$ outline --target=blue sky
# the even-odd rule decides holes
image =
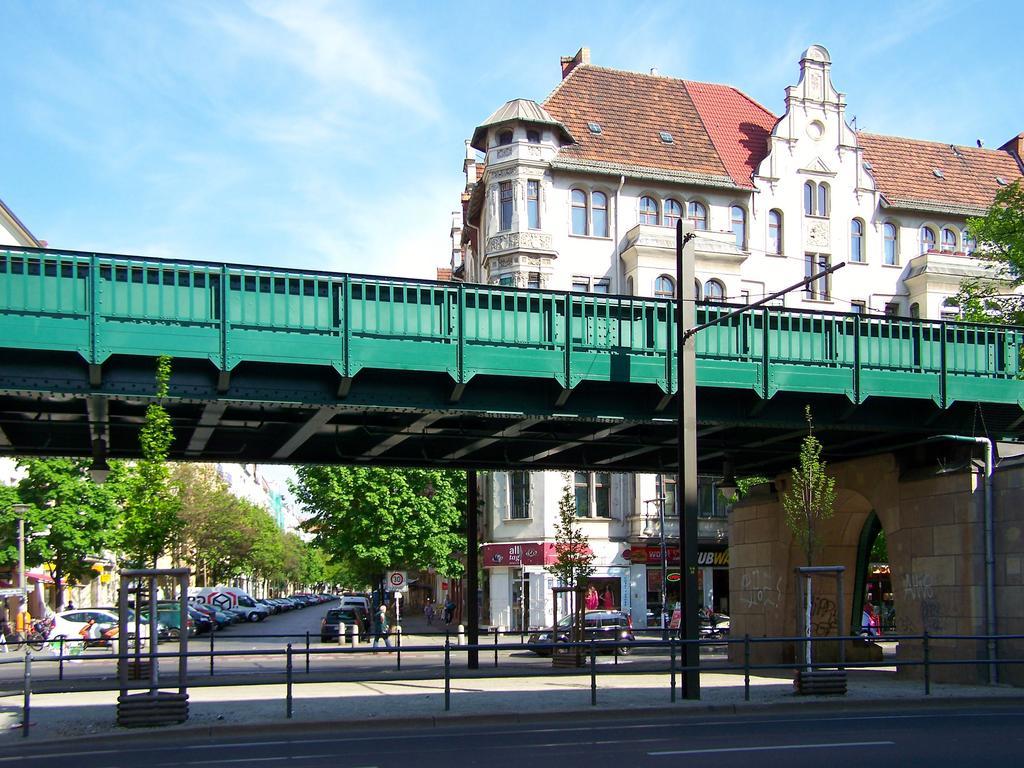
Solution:
[[[450,213],[458,205],[465,137],[502,102],[518,96],[542,100],[559,80],[559,58],[587,45],[597,65],[733,84],[779,114],[785,88],[796,80],[798,55],[811,43],[824,44],[832,52],[834,84],[847,95],[848,114],[867,130],[959,143],[997,146],[1024,129],[1024,90],[1017,35],[1024,19],[1024,2],[950,2],[848,3],[841,13],[830,3],[623,3],[263,2],[4,0],[0,40],[5,72],[5,113],[0,125],[0,196],[35,234],[55,247],[425,277],[447,262]]]

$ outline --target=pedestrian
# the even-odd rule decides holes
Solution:
[[[863,605],[861,632],[859,633],[863,636],[871,637],[876,636],[877,632],[874,624],[875,620],[873,611],[873,607],[870,600]]]
[[[375,653],[379,641],[383,639],[385,645],[389,653],[392,651],[388,634],[390,628],[386,613],[387,609],[385,604],[381,603],[374,620],[374,635],[373,648]]]
[[[450,596],[451,595],[446,596],[446,600],[443,611],[443,617],[445,625],[450,625],[453,619],[455,608],[456,607]]]
[[[882,634],[881,620],[880,613],[878,606],[873,606],[871,617],[871,625],[874,631],[874,636],[880,637]]]
[[[614,608],[614,596],[609,586],[606,586],[602,595],[602,604],[605,610],[610,610]]]
[[[74,611],[75,607],[72,601],[70,599],[66,605],[66,606],[65,610],[70,611]]]
[[[433,620],[434,616],[434,606],[430,598],[427,598],[424,608],[424,614],[429,626],[432,625]]]
[[[585,595],[585,608],[588,610],[593,610],[597,608],[599,603],[599,597],[596,588],[590,584]]]

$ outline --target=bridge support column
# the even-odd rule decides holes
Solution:
[[[479,586],[478,581],[479,567],[478,558],[479,546],[478,542],[479,534],[478,528],[479,514],[477,475],[476,471],[466,471],[467,487],[467,521],[466,600],[466,622],[468,626],[468,642],[471,647],[467,653],[468,669],[479,669],[479,652],[475,647],[479,642],[479,609],[478,596]]]

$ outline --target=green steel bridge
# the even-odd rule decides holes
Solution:
[[[138,456],[138,432],[154,391],[155,355],[173,357],[169,409],[176,432],[172,458],[205,461],[425,465],[479,468],[583,468],[623,471],[675,471],[675,333],[672,302],[648,298],[572,293],[18,247],[0,252],[0,455],[89,455],[101,439],[112,459]],[[763,307],[704,330],[694,338],[697,357],[699,463],[702,471],[718,473],[727,454],[740,472],[773,471],[790,467],[805,429],[804,405],[812,405],[817,432],[830,459],[839,460],[914,445],[935,434],[960,433],[1018,442],[1024,435],[1024,384],[1019,380],[1024,329]],[[727,314],[726,305],[697,304],[698,324]]]

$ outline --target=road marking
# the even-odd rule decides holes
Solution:
[[[895,741],[861,741],[859,742],[845,742],[787,745],[773,745],[725,748],[718,748],[648,752],[648,756],[669,756],[703,754],[752,752],[786,750],[835,748],[840,747],[895,746]]]

